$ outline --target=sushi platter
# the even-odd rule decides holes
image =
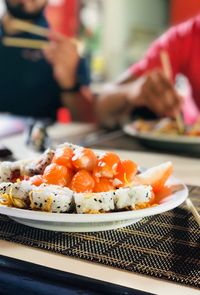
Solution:
[[[173,176],[173,168],[172,163],[168,162],[141,172],[139,166],[131,160],[121,160],[116,153],[108,152],[100,152],[66,143],[53,150],[49,149],[37,159],[30,159],[21,161],[0,163],[0,213],[8,216],[14,220],[25,225],[48,230],[68,232],[88,232],[110,230],[130,225],[146,217],[161,213],[175,208],[185,201],[188,195],[187,187]]]

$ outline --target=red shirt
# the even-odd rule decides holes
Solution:
[[[143,60],[136,64],[131,67],[130,70],[134,76],[140,76],[144,74],[148,71],[152,70],[156,68],[161,68],[160,51],[163,49],[167,51],[169,55],[172,67],[174,79],[177,74],[182,74],[187,77],[191,85],[192,91],[192,95],[197,106],[200,110],[200,14],[199,16],[177,26],[173,27],[167,31],[164,35],[154,42],[148,51]]]

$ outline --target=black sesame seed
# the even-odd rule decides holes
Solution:
[[[99,203],[102,203],[102,200],[99,200]]]
[[[78,205],[77,204],[77,208],[80,208],[82,206]]]
[[[69,206],[71,206],[71,202],[70,201]],[[67,207],[66,205],[65,207]]]
[[[38,205],[37,202],[35,202],[33,203],[37,206]]]
[[[94,201],[97,202],[97,200],[98,199],[94,198]]]
[[[62,207],[58,206],[57,205],[57,209],[60,209]]]
[[[45,204],[47,201],[48,200],[45,200]]]
[[[40,203],[39,207],[42,208],[42,203]]]

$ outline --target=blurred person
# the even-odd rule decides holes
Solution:
[[[199,54],[200,50],[200,15],[186,22],[171,28],[152,44],[142,60],[130,67],[119,79],[116,83],[110,84],[106,87],[98,100],[97,109],[99,116],[99,121],[103,124],[111,127],[121,123],[136,109],[142,109],[142,114],[152,117],[152,113],[159,117],[167,116],[174,117],[182,110],[183,104],[183,100],[175,88],[174,84],[177,74],[182,74],[188,78],[192,91],[192,97],[195,104],[200,110],[200,58]],[[160,55],[163,50],[168,53],[171,64],[173,80],[171,81],[167,78],[163,72]],[[190,108],[186,108],[186,113],[190,115]],[[147,109],[152,112],[146,111]]]
[[[15,18],[27,21],[45,28],[50,28],[44,14],[44,10],[47,4],[48,0],[5,0],[6,7],[6,11],[0,23],[0,112],[8,112],[17,115],[27,116],[39,118],[52,118],[54,121],[56,117],[56,112],[62,103],[70,109],[74,118],[78,119],[80,109],[78,104],[82,98],[79,89],[83,88],[84,92],[89,96],[90,94],[88,86],[90,81],[89,76],[89,71],[85,63],[84,59],[80,59],[75,45],[70,39],[58,33],[49,30],[49,46],[42,50],[8,47],[4,46],[2,41],[5,36],[32,39],[46,39],[26,32],[20,32],[12,28],[11,21]]]

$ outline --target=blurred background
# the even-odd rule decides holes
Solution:
[[[84,50],[90,64],[93,83],[98,83],[113,80],[129,66],[141,58],[151,42],[169,26],[183,21],[197,13],[200,8],[200,0],[49,0],[49,4],[47,8],[46,12],[50,25],[56,30],[66,35],[78,37],[83,44]],[[0,5],[0,17],[4,11],[4,6],[1,0]]]

